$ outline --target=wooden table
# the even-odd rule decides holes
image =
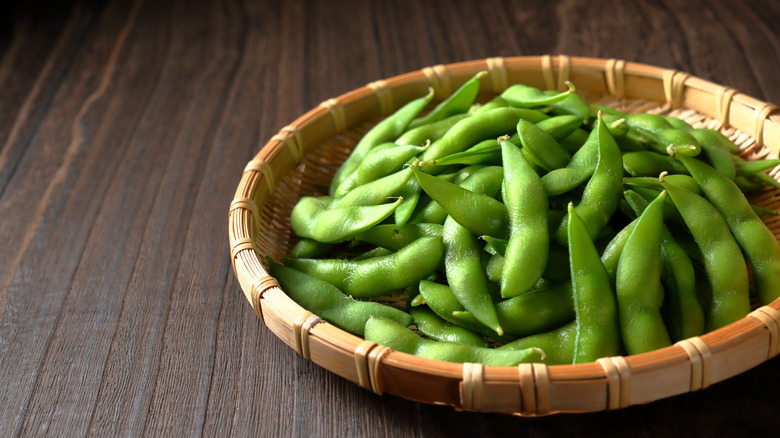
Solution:
[[[529,418],[469,413],[373,394],[302,359],[262,326],[246,301],[231,269],[227,237],[227,210],[244,165],[276,131],[319,102],[378,79],[437,64],[496,56],[555,54],[617,58],[680,69],[770,102],[780,103],[780,3],[773,1],[537,1],[533,2],[399,1],[348,2],[300,1],[83,1],[73,2],[30,2],[5,11],[0,19],[0,289],[0,435],[111,436],[117,435],[392,436],[495,436],[502,432],[532,436],[607,435],[655,436],[664,433],[709,436],[770,434],[780,428],[780,362],[776,359],[706,390],[619,411]]]

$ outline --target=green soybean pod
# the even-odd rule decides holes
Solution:
[[[574,318],[574,309],[572,303],[572,286],[570,281],[560,283],[529,292],[516,297],[498,302],[495,306],[499,322],[506,333],[515,336],[525,336],[546,331],[566,323]],[[452,315],[456,321],[472,326],[478,322],[470,312],[454,311]]]
[[[503,298],[510,298],[531,290],[541,277],[547,263],[549,247],[548,227],[547,223],[548,211],[548,200],[540,178],[517,147],[505,138],[500,138],[504,168],[503,194],[509,220],[510,232],[505,255],[504,268],[501,283],[501,294]]]
[[[428,104],[434,95],[431,87],[427,95],[409,102],[393,114],[381,121],[363,136],[349,156],[337,171],[331,181],[330,194],[333,195],[338,187],[350,174],[354,172],[369,152],[376,146],[394,140],[403,133],[411,122]]]
[[[546,332],[527,336],[505,344],[497,348],[499,350],[523,350],[534,347],[538,348],[545,353],[540,362],[550,365],[563,365],[573,363],[577,328],[576,320],[557,328]]]
[[[580,149],[573,155],[570,161],[565,167],[553,170],[542,176],[541,180],[545,191],[550,196],[556,196],[568,192],[592,176],[598,162],[599,154],[599,143],[603,141],[610,141],[603,136],[609,134],[604,130],[593,129],[587,139]]]
[[[626,242],[618,263],[616,278],[616,289],[621,335],[627,351],[630,355],[643,353],[671,345],[671,339],[665,326],[660,310],[663,299],[663,288],[661,284],[661,233],[663,222],[663,200],[666,196],[666,192],[662,192],[643,212]]]
[[[467,112],[473,103],[480,89],[480,78],[486,76],[487,72],[481,71],[467,81],[451,95],[440,103],[430,112],[424,116],[414,120],[409,124],[408,129],[413,129],[417,127],[441,120],[447,117],[458,114]]]
[[[656,177],[662,172],[666,172],[670,174],[689,174],[683,165],[667,154],[662,154],[651,151],[636,151],[634,152],[627,152],[622,155],[623,166],[626,172],[633,176],[638,177],[644,176],[651,177]]]
[[[591,362],[603,357],[610,357],[619,354],[620,347],[617,306],[610,278],[600,259],[595,246],[585,225],[574,210],[573,205],[569,203],[568,239],[573,301],[577,324],[574,358],[573,364]]]
[[[664,118],[673,128],[681,130],[690,130],[694,128],[691,125],[683,120],[676,117],[670,116],[663,116]]]
[[[476,114],[488,111],[497,108],[508,107],[509,103],[504,99],[500,96],[496,96],[495,98],[484,104],[477,107],[473,112]]]
[[[578,117],[582,123],[586,124],[589,122],[591,115],[590,109],[586,101],[579,95],[575,93],[570,93],[561,100],[550,104],[550,106],[555,114],[559,114],[572,115]],[[543,92],[549,96],[553,96],[556,92],[553,90],[546,90]]]
[[[667,174],[663,178],[672,184],[683,187],[697,194],[702,194],[701,190],[695,180],[690,175],[682,174]],[[624,185],[631,187],[641,187],[655,189],[659,191],[663,189],[657,176],[655,177],[625,177],[623,180]]]
[[[735,162],[732,158],[732,161],[735,165],[736,173],[742,175],[750,175],[766,171],[772,169],[780,164],[780,159],[770,159],[748,160],[742,160]]]
[[[444,208],[453,220],[475,234],[482,235],[488,235],[496,237],[507,237],[509,229],[507,211],[505,205],[490,196],[472,191],[423,172],[417,165],[412,165],[412,171],[423,190],[435,201]]]
[[[481,330],[487,328],[477,321],[473,324],[463,323],[453,317],[453,313],[465,310],[463,306],[458,300],[450,287],[445,285],[426,280],[420,280],[419,285],[420,295],[424,298],[421,300],[426,303],[432,311],[446,321],[453,324],[463,326],[468,329],[482,333]]]
[[[662,230],[662,282],[665,287],[666,297],[665,316],[672,339],[677,341],[700,335],[704,332],[704,315],[702,307],[696,296],[696,281],[693,263],[685,251],[671,234],[665,224]],[[627,191],[624,196],[633,209],[640,215],[647,207],[649,203],[643,196],[631,191]]]
[[[484,365],[501,366],[514,366],[523,362],[535,362],[541,360],[541,350],[530,348],[526,350],[509,351],[443,342],[431,341],[422,338],[407,328],[391,320],[383,318],[370,318],[365,325],[365,339],[401,352],[431,359],[459,363],[480,363]]]
[[[498,321],[494,304],[488,288],[488,281],[481,261],[481,249],[476,236],[456,221],[450,216],[445,221],[442,233],[442,237],[445,247],[444,261],[446,277],[452,291],[464,308],[473,313],[476,319],[499,335],[503,336],[504,332]]]
[[[380,303],[356,300],[346,295],[332,284],[289,267],[281,265],[269,260],[269,271],[279,282],[284,291],[298,304],[336,326],[359,336],[363,336],[366,321],[373,316],[379,316],[390,319],[403,326],[408,326],[411,322],[411,316],[403,311]]]
[[[405,163],[426,150],[430,143],[420,146],[397,146],[388,148],[384,148],[380,151],[369,154],[362,162],[359,167],[340,184],[334,193],[334,197],[341,198],[353,189],[391,174],[400,170]]]
[[[414,324],[417,328],[419,332],[437,341],[454,343],[484,347],[488,347],[487,342],[479,335],[465,328],[449,323],[441,318],[428,308],[416,307],[409,311]]]
[[[703,154],[715,168],[729,178],[733,180],[736,175],[736,166],[730,150],[712,133],[716,131],[705,129],[694,129],[689,132],[698,142],[702,149]]]
[[[401,226],[397,226],[393,224],[380,224],[356,236],[354,240],[365,242],[392,250],[396,251],[413,242],[422,237],[429,236],[441,236],[442,225],[438,224],[420,223],[415,224],[408,224]]]
[[[423,144],[427,141],[433,142],[445,135],[447,131],[460,121],[470,115],[467,114],[457,114],[435,122],[417,127],[413,129],[409,129],[396,139],[394,143],[399,146],[405,146],[412,145],[417,146]]]
[[[560,115],[543,120],[535,123],[538,127],[546,132],[557,141],[559,141],[567,138],[576,132],[583,123],[582,118],[576,115]],[[510,137],[510,141],[514,141]]]
[[[504,261],[504,255],[496,253],[491,255],[485,263],[485,269],[486,275],[488,280],[493,282],[500,283],[503,271]]]
[[[450,155],[433,160],[420,162],[419,166],[452,165],[473,165],[488,164],[493,165],[500,164],[500,147],[495,139],[489,139],[478,143],[470,148],[462,152],[458,152]]]
[[[563,92],[551,95],[546,94],[545,92],[534,87],[523,84],[515,84],[506,89],[500,96],[512,106],[527,108],[539,107],[553,104],[564,99],[575,91],[575,88],[571,82],[566,81],[567,88],[569,89]]]
[[[751,263],[753,271],[755,284],[762,303],[769,304],[780,296],[780,246],[772,233],[753,210],[745,197],[734,183],[711,167],[697,160],[688,158],[681,158],[682,162],[691,173],[708,199],[722,215],[743,251]]]
[[[662,180],[662,184],[677,207],[701,251],[705,269],[712,292],[712,298],[709,306],[705,311],[705,330],[710,331],[722,327],[744,317],[750,310],[747,267],[743,255],[722,214],[707,200],[687,190]],[[704,190],[703,184],[699,182],[700,187]]]
[[[362,185],[353,189],[341,198],[335,198],[329,208],[353,206],[362,206],[383,204],[391,197],[400,195],[406,188],[412,175],[411,170],[407,168]]]
[[[321,242],[311,239],[302,239],[293,246],[290,252],[290,256],[296,258],[317,258],[325,255],[333,248],[334,244]]]
[[[286,265],[329,282],[347,294],[360,298],[368,298],[375,297],[416,284],[436,270],[442,259],[444,250],[440,236],[423,237],[392,254],[360,261],[333,259],[287,259]]]
[[[531,109],[504,107],[478,113],[464,119],[451,128],[442,138],[434,142],[428,150],[421,155],[421,161],[432,160],[463,151],[483,140],[496,138],[514,131],[519,120],[523,119],[533,123],[549,118],[545,113]]]
[[[519,140],[523,147],[522,151],[530,161],[548,171],[566,166],[571,157],[557,142],[553,137],[535,124],[525,120],[519,120],[516,127]]]
[[[617,268],[620,256],[625,246],[627,240],[636,225],[636,220],[633,220],[617,233],[609,242],[602,253],[601,257],[602,263],[611,279],[613,287],[614,286],[617,274]]]
[[[359,254],[350,259],[355,262],[365,260],[371,259],[377,257],[390,255],[394,252],[386,248],[381,247],[377,247]]]
[[[599,153],[598,162],[593,174],[587,184],[583,193],[581,202],[575,206],[575,210],[586,225],[592,238],[595,239],[599,236],[609,220],[617,209],[622,193],[622,174],[623,164],[620,151],[613,137],[609,133],[602,119],[596,126],[600,140],[598,149]],[[568,240],[568,215],[561,222],[555,234],[555,240],[564,246]]]
[[[494,197],[499,193],[503,177],[503,169],[499,166],[491,166],[475,165],[466,167],[453,174],[446,174],[438,175],[437,178],[460,185],[464,188],[469,189],[471,182],[466,183],[466,181],[472,174],[476,175],[472,181],[477,182],[477,185],[483,188],[482,193]],[[446,210],[438,203],[431,199],[423,205],[419,205],[409,222],[414,223],[428,223],[443,224],[448,215]]]
[[[349,239],[380,223],[391,215],[402,202],[401,198],[389,204],[366,206],[353,206],[333,208],[329,200],[315,197],[302,197],[292,210],[290,217],[291,230],[300,237],[314,240],[325,243],[338,243]]]
[[[659,132],[661,139],[665,142],[664,146],[665,146],[668,154],[671,151],[676,151],[676,153],[681,153],[687,156],[696,156],[700,154],[702,149],[695,137],[685,130],[675,129],[667,129]]]

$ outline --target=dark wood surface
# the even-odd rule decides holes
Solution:
[[[776,359],[707,390],[613,412],[528,418],[462,412],[373,394],[302,359],[261,324],[245,300],[229,263],[226,214],[244,165],[274,133],[319,102],[376,80],[431,65],[496,56],[555,54],[617,58],[679,69],[771,102],[780,103],[780,4],[775,1],[427,1],[114,1],[86,0],[75,2],[22,2],[0,15],[0,425],[0,436],[231,435],[280,436],[492,436],[631,435],[759,436],[780,430],[780,362]]]

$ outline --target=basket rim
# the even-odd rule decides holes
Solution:
[[[281,178],[310,148],[367,118],[387,115],[408,95],[418,95],[429,86],[443,96],[479,71],[488,71],[482,82],[494,92],[499,92],[517,77],[531,78],[528,82],[559,87],[566,78],[587,75],[603,78],[601,84],[594,79],[587,90],[603,92],[619,97],[640,98],[667,103],[671,108],[682,107],[693,109],[749,133],[759,147],[777,155],[780,150],[780,115],[774,113],[778,107],[725,87],[680,71],[633,62],[611,59],[543,55],[545,56],[493,58],[428,67],[371,83],[328,100],[300,116],[268,141],[244,170],[229,212],[229,238],[233,268],[247,299],[259,317],[274,333],[304,356],[325,368],[380,394],[389,388],[386,380],[427,371],[438,386],[450,388],[457,384],[458,393],[445,400],[429,400],[390,391],[407,399],[447,404],[464,409],[529,414],[547,414],[561,411],[580,412],[620,408],[697,390],[745,371],[775,356],[778,352],[778,332],[780,328],[780,299],[761,307],[742,319],[722,328],[665,348],[637,355],[604,358],[592,363],[570,365],[521,364],[517,367],[474,366],[422,358],[378,346],[315,318],[286,295],[266,270],[255,249],[254,237],[259,225],[258,205],[263,205]],[[593,406],[581,410],[555,409],[556,385],[574,381],[589,382],[588,389],[600,391]],[[643,398],[633,390],[646,384],[644,378],[664,371],[669,365],[689,369],[689,385],[663,385]],[[766,344],[764,356],[753,354],[740,367],[723,370],[718,360],[731,350]],[[320,351],[331,348],[354,357],[354,369],[337,369],[321,362],[327,359]],[[505,405],[497,406],[485,400],[484,394],[497,392],[506,399]],[[276,318],[290,323],[290,327],[271,327],[267,321]],[[372,107],[355,118],[349,109],[356,107]],[[646,83],[647,89],[635,90],[630,87],[631,81]],[[503,395],[507,387],[514,387],[517,394]]]

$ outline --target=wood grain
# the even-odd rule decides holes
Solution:
[[[616,1],[322,1],[87,1],[35,2],[10,9],[0,20],[0,216],[0,403],[0,436],[164,435],[341,436],[493,436],[521,430],[529,436],[698,434],[720,436],[769,434],[780,426],[778,359],[703,391],[614,412],[524,419],[466,412],[373,394],[302,359],[261,325],[245,300],[231,269],[227,239],[227,211],[243,167],[265,141],[302,113],[322,101],[375,80],[432,65],[495,56],[555,54],[617,58],[679,69],[779,104],[780,3],[749,0],[620,2]]]

